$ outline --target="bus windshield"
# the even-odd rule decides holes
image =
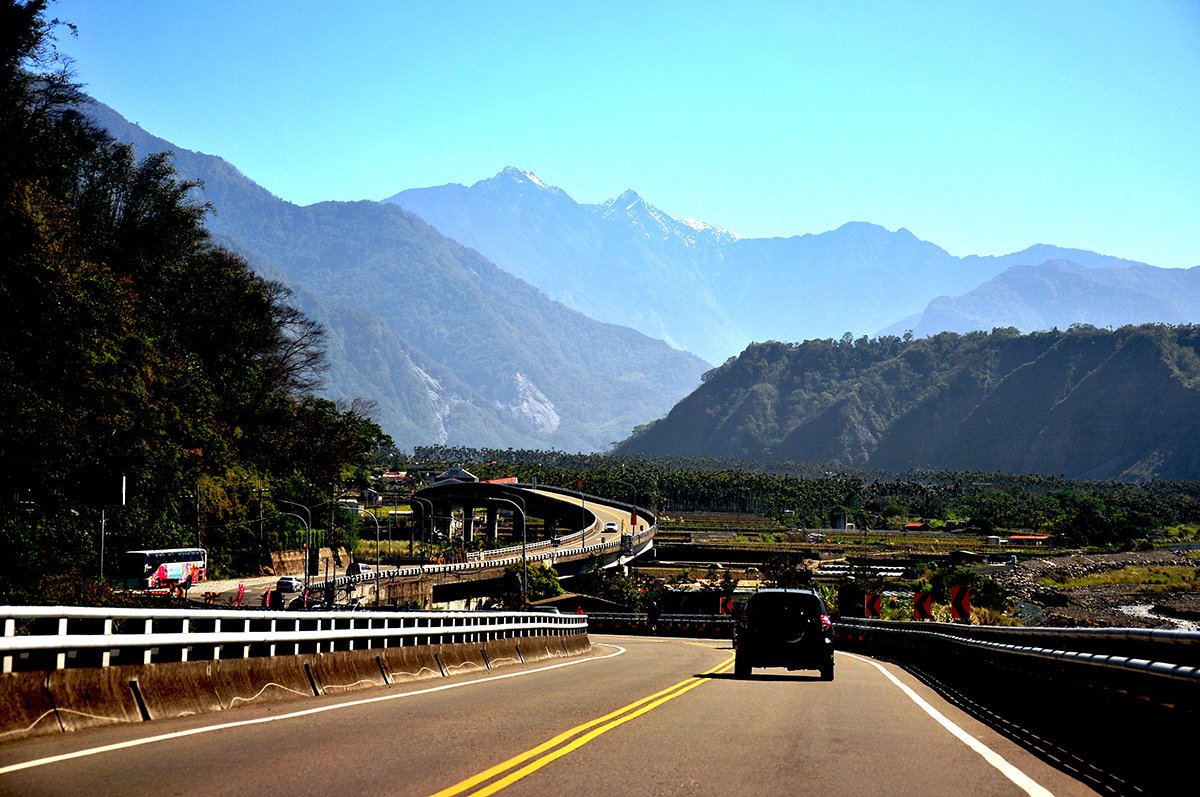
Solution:
[[[157,549],[125,552],[122,571],[126,586],[137,589],[164,588],[183,584],[187,586],[206,579],[207,571],[207,553],[205,549],[191,548],[187,549]]]

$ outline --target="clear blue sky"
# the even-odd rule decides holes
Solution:
[[[186,148],[222,156],[274,194],[301,205],[324,200],[381,199],[403,189],[484,180],[510,165],[531,171],[583,203],[602,202],[630,187],[671,215],[696,218],[753,238],[818,233],[854,220],[907,229],[957,255],[1008,253],[1039,242],[1083,248],[1169,267],[1200,266],[1200,4],[1193,0],[982,2],[451,2],[252,0],[61,0],[48,13],[78,24],[78,38],[59,37],[89,92],[150,132]]]

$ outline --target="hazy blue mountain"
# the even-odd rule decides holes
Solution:
[[[455,185],[405,190],[384,201],[409,209],[451,237],[483,253],[501,267],[541,288],[551,297],[603,320],[625,323],[717,364],[754,341],[840,337],[843,333],[866,334],[921,312],[935,296],[965,293],[1013,266],[1038,264],[1054,258],[1068,259],[1092,269],[1141,265],[1090,252],[1040,245],[1010,255],[956,257],[902,229],[892,232],[873,224],[854,222],[825,233],[771,239],[745,239],[723,229],[667,214],[631,191],[600,205],[583,205],[529,173],[512,167],[469,187]]]
[[[92,115],[119,139],[133,144],[140,154],[171,150],[179,175],[204,181],[203,198],[215,207],[208,226],[216,239],[244,255],[256,270],[293,288],[299,308],[327,329],[330,367],[325,394],[332,398],[362,397],[379,402],[377,420],[402,448],[431,444],[597,451],[626,436],[635,425],[660,416],[698,384],[706,362],[626,327],[602,323],[559,303],[399,207],[375,202],[325,202],[303,208],[278,199],[217,157],[182,150],[143,131],[99,103]]]
[[[1155,325],[1108,330],[1084,327],[1022,335],[1010,329],[904,340],[894,336],[853,340],[812,340],[799,344],[771,342],[754,345],[707,375],[703,384],[662,419],[639,429],[616,449],[618,454],[658,456],[726,456],[756,460],[826,463],[896,472],[918,469],[971,470],[1054,474],[1076,479],[1200,479],[1200,327]]]
[[[603,205],[580,205],[562,190],[546,185],[532,174],[511,167],[468,188],[459,184],[404,191],[384,201],[406,208],[437,227],[440,232],[480,252],[506,270],[545,291],[551,298],[600,320],[627,325],[708,359],[726,356],[744,346],[744,331],[726,315],[718,298],[712,294],[703,269],[696,267],[720,256],[721,241],[731,236],[719,230],[691,227],[655,209],[631,191]],[[679,313],[685,310],[692,320],[704,319],[704,325],[679,324]]]
[[[1026,332],[1068,327],[1078,322],[1100,327],[1116,327],[1154,322],[1180,324],[1200,320],[1200,267],[1189,269],[1164,269],[1138,264],[1121,267],[1086,268],[1071,260],[1054,259],[1037,266],[1015,266],[961,296],[941,296],[931,301],[922,313],[900,321],[882,330],[880,334],[902,334],[906,329],[921,337],[944,331],[964,332],[1010,326]]]

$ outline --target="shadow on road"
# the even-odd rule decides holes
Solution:
[[[725,673],[707,673],[697,674],[692,677],[709,679],[743,681],[765,681],[816,682],[821,682],[820,674],[775,673],[756,673],[741,679],[730,671]]]

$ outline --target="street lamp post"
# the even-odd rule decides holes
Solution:
[[[636,514],[637,502],[637,487],[631,483],[621,480],[615,479],[616,482],[631,488],[633,492],[633,499],[632,504],[634,508],[634,512],[630,514]]]
[[[258,520],[260,536],[259,543],[259,549],[257,553],[260,567],[265,553],[264,530],[264,520],[262,508],[262,498],[266,488],[257,487],[252,490],[257,495],[258,511]]]
[[[579,478],[577,485],[580,499],[581,517],[581,535],[586,524],[586,513],[583,489],[583,480]]]
[[[411,508],[413,502],[417,502],[422,508],[421,512],[422,518],[422,539],[425,543],[424,531],[425,533],[425,519],[428,518],[428,521],[431,525],[434,511],[432,501],[428,499],[418,497],[414,495],[409,497],[409,504]],[[412,543],[412,538],[410,535],[410,556],[413,556]],[[425,505],[428,505],[428,514],[425,513]]]
[[[528,572],[526,550],[527,546],[526,517],[523,502],[518,503],[517,496],[510,498],[497,498],[493,500],[511,505],[515,511],[514,519],[519,516],[520,520],[522,541],[522,553],[521,608],[525,609],[528,603],[527,584]]]
[[[306,540],[304,548],[305,553],[304,560],[304,580],[306,592],[309,586],[310,564],[309,559],[311,548],[311,529],[312,525],[311,514],[311,509],[304,505],[283,499],[275,498],[276,502],[283,503],[303,509],[306,513],[308,519],[305,523],[306,533]]]
[[[366,514],[374,521],[376,533],[376,555],[375,578],[375,602],[377,606],[379,605],[380,581],[380,528],[377,517],[369,510]]]

